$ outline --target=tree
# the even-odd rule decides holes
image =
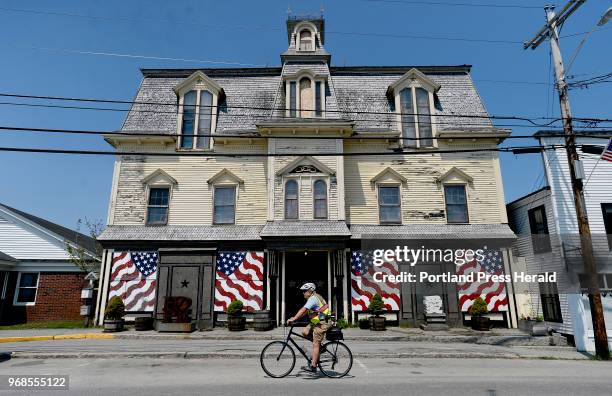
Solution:
[[[70,257],[69,261],[85,272],[89,272],[98,269],[100,264],[102,253],[102,247],[97,239],[103,230],[104,226],[101,220],[97,220],[93,221],[86,218],[83,220],[79,218],[77,222],[76,233],[76,241],[69,241],[65,240],[66,250]],[[95,240],[95,252],[91,252],[87,250],[79,244],[80,232],[83,222],[87,228],[89,236]]]

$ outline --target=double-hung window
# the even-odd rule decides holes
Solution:
[[[401,90],[399,94],[400,103],[402,134],[404,146],[413,147],[419,146],[422,147],[429,147],[433,146],[433,139],[432,124],[430,108],[430,93],[426,90],[420,87],[408,87]]]
[[[206,149],[210,147],[210,135],[212,132],[213,98],[212,93],[206,90],[191,90],[183,95],[180,147],[183,149]]]
[[[288,180],[285,185],[285,219],[299,219],[299,191],[298,184],[296,180]]]
[[[328,217],[327,198],[327,183],[323,180],[316,180],[314,183],[314,219],[325,219]]]
[[[21,272],[18,274],[17,287],[15,293],[14,301],[14,305],[34,305],[35,303],[38,285],[39,283],[39,273]]]
[[[236,186],[223,187],[217,186],[214,190],[214,215],[213,224],[234,224],[235,220]]]
[[[468,223],[469,221],[466,191],[465,185],[461,184],[453,185],[455,184],[446,184],[444,187],[447,221],[449,223]]]
[[[380,185],[378,189],[379,217],[380,224],[400,224],[401,222],[400,186],[384,186]]]
[[[551,245],[547,221],[545,206],[541,205],[528,211],[528,216],[532,240],[532,244],[534,253],[543,253],[551,251]]]
[[[149,195],[148,199],[146,223],[149,225],[163,225],[167,224],[169,207],[169,188],[165,187],[161,188],[157,187],[149,188]]]

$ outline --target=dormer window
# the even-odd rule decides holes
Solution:
[[[387,94],[390,99],[394,101],[396,109],[398,109],[398,122],[400,131],[403,138],[403,145],[409,147],[432,147],[436,146],[435,138],[435,129],[432,116],[433,108],[433,95],[441,86],[416,69],[411,69],[388,88]]]
[[[325,78],[316,76],[308,72],[302,72],[295,76],[286,78],[286,116],[291,117],[310,118],[323,116],[325,108]]]
[[[308,29],[304,29],[300,31],[299,36],[299,47],[298,47],[300,51],[314,51],[314,36],[312,32]]]
[[[215,82],[209,78],[202,72],[198,71],[193,74],[182,83],[174,89],[179,98],[178,130],[177,133],[179,135],[178,146],[181,149],[210,149],[212,145],[211,135],[215,130],[218,104],[223,94],[222,88]]]

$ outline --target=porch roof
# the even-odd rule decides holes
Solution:
[[[0,251],[0,270],[4,267],[12,267],[20,261],[11,256]]]
[[[310,221],[280,221],[268,222],[263,228],[260,234],[263,238],[268,237],[350,237],[351,233],[344,221],[316,220]]]
[[[263,226],[259,225],[214,225],[180,226],[176,225],[172,226],[154,226],[132,225],[114,225],[106,228],[98,239],[102,241],[182,241],[205,241],[228,240],[261,240],[259,234]]]
[[[373,225],[351,224],[350,229],[352,234],[351,239],[384,239],[388,238],[401,239],[456,239],[460,240],[465,239],[501,239],[505,240],[517,238],[507,224],[423,224],[401,225]]]

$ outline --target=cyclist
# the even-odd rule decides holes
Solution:
[[[327,331],[331,326],[329,318],[330,314],[330,310],[328,305],[323,298],[317,293],[315,284],[311,283],[306,283],[299,288],[303,293],[305,299],[307,299],[306,303],[296,314],[287,321],[289,325],[296,321],[307,314],[310,320],[309,324],[303,330],[302,335],[308,338],[312,337],[313,346],[312,351],[311,366],[303,366],[302,370],[312,373],[317,373],[317,365],[319,358],[321,344]]]

